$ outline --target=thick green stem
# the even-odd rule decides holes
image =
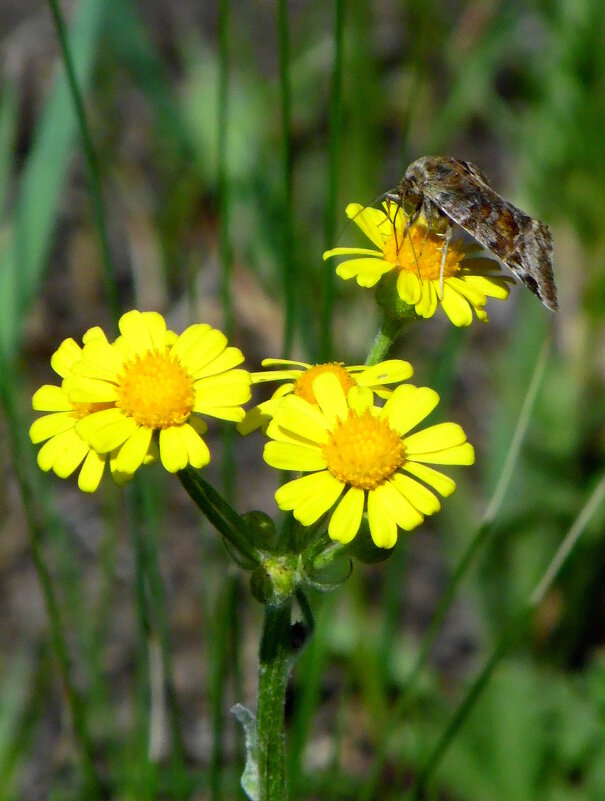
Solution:
[[[259,774],[259,801],[287,801],[288,796],[285,753],[285,695],[288,677],[293,663],[293,657],[291,620],[292,599],[277,606],[265,605],[264,624],[260,652],[257,721],[258,764]]]

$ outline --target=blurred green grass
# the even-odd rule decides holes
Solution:
[[[318,629],[293,678],[289,715],[293,798],[398,799],[420,769],[470,680],[536,582],[603,471],[605,445],[603,376],[605,143],[605,16],[598,0],[493,4],[344,3],[342,89],[332,92],[335,8],[316,4],[288,8],[292,229],[287,230],[276,6],[229,3],[226,51],[219,50],[217,8],[160,4],[155,12],[131,1],[82,0],[71,23],[73,53],[99,163],[119,297],[124,309],[151,302],[178,327],[202,318],[220,326],[225,314],[219,237],[228,236],[235,343],[243,347],[253,370],[263,356],[280,356],[286,328],[292,324],[296,354],[314,360],[324,343],[317,300],[331,294],[322,257],[330,213],[343,222],[346,202],[366,202],[396,183],[409,160],[432,151],[476,161],[504,194],[552,226],[561,309],[555,320],[519,286],[503,308],[489,307],[491,324],[451,332],[436,319],[417,328],[396,350],[416,367],[416,381],[435,384],[444,398],[438,414],[462,421],[478,451],[477,465],[436,519],[400,542],[391,561],[370,568],[357,565],[352,579],[332,596],[316,598]],[[258,613],[242,578],[233,577],[215,533],[199,524],[171,483],[150,474],[127,502],[110,486],[93,499],[79,497],[68,483],[37,477],[26,443],[11,453],[36,493],[53,494],[43,502],[41,549],[54,587],[73,674],[93,745],[95,769],[108,783],[107,797],[125,799],[240,798],[241,737],[227,711],[236,699],[253,704]],[[0,334],[4,383],[15,409],[2,420],[2,467],[11,476],[9,426],[24,434],[29,421],[30,389],[50,379],[48,358],[62,338],[109,320],[91,201],[69,92],[33,45],[29,26],[42,31],[49,51],[58,52],[44,4],[0,21],[0,34],[14,57],[5,64],[0,97]],[[604,511],[599,509],[557,583],[499,667],[433,777],[430,797],[472,800],[601,799],[605,796]],[[72,733],[26,542],[26,526],[11,478],[5,484],[0,552],[2,632],[0,636],[0,800],[93,798]],[[504,506],[465,582],[394,732],[384,724],[409,675],[423,631],[497,481],[538,354],[552,324],[556,342]],[[376,326],[368,293],[345,284],[334,288],[332,358],[345,361],[363,360]],[[272,510],[271,489],[258,476],[259,441],[235,447],[237,507]],[[219,75],[229,74],[224,139],[221,144]],[[295,306],[284,322],[283,290],[287,275],[295,282]],[[330,131],[338,101],[342,121],[331,172]],[[378,751],[387,758],[372,787],[365,781]]]

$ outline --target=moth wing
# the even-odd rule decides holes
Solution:
[[[549,309],[556,311],[558,306],[552,268],[553,243],[549,229],[546,225],[530,217],[499,195],[490,187],[486,177],[471,162],[458,162],[460,169],[451,171],[449,176],[438,181],[425,181],[423,188],[425,196],[447,217],[462,228],[487,250],[497,256]]]

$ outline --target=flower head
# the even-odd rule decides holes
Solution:
[[[388,272],[397,271],[397,291],[401,300],[413,307],[419,316],[427,318],[433,316],[439,304],[455,326],[468,326],[472,321],[472,310],[481,321],[488,321],[485,309],[487,297],[505,300],[509,293],[508,285],[513,279],[502,275],[498,261],[488,258],[477,245],[465,245],[461,239],[454,238],[449,242],[443,267],[443,286],[441,279],[441,268],[445,243],[444,237],[429,228],[421,217],[410,224],[402,207],[388,200],[381,210],[350,203],[345,212],[373,243],[378,250],[352,247],[340,247],[324,252],[323,259],[341,255],[354,257],[337,265],[336,274],[345,280],[355,277],[359,286],[372,287]]]
[[[274,370],[251,373],[252,384],[273,381],[282,381],[270,399],[258,405],[247,412],[244,421],[237,426],[240,434],[247,434],[260,427],[265,429],[283,398],[290,394],[306,399],[311,403],[316,403],[313,391],[313,382],[320,374],[329,373],[336,376],[345,394],[354,386],[368,387],[379,397],[385,399],[392,394],[392,389],[383,385],[397,383],[406,380],[413,374],[413,368],[408,362],[401,360],[388,360],[372,366],[358,365],[345,367],[342,363],[327,363],[314,365],[283,359],[264,359],[261,365],[279,368]]]
[[[347,544],[357,533],[366,510],[372,539],[378,547],[390,548],[396,543],[398,529],[411,530],[440,509],[440,502],[429,486],[445,497],[455,490],[455,482],[428,464],[453,464],[468,465],[474,463],[474,451],[461,427],[454,423],[443,423],[409,434],[437,405],[439,397],[432,389],[405,384],[396,388],[383,407],[376,406],[370,388],[355,386],[346,393],[334,375],[324,373],[315,379],[313,389],[317,406],[298,396],[291,395],[282,401],[267,429],[271,441],[265,445],[264,458],[270,466],[280,469],[302,471],[305,475],[281,486],[275,496],[279,507],[292,512],[302,525],[311,525],[333,508],[327,530],[332,539]]]
[[[234,368],[243,361],[243,354],[236,348],[227,346],[226,336],[205,324],[192,325],[179,336],[168,330],[162,316],[154,312],[130,311],[119,320],[121,335],[112,345],[103,337],[86,342],[79,360],[73,365],[71,374],[64,379],[63,390],[72,404],[93,404],[93,411],[77,422],[75,432],[99,455],[111,453],[117,472],[132,475],[143,462],[159,457],[168,472],[176,472],[189,464],[200,468],[210,461],[210,453],[202,437],[208,428],[199,414],[240,422],[245,415],[241,405],[250,398],[250,379],[248,371]]]
[[[35,420],[30,429],[30,438],[34,444],[45,442],[38,454],[37,461],[43,471],[53,470],[60,478],[67,478],[81,465],[77,483],[82,491],[91,492],[96,490],[101,480],[108,454],[98,454],[76,431],[77,424],[88,415],[107,408],[107,403],[80,403],[71,401],[62,386],[44,385],[33,396],[32,403],[34,410],[49,413]],[[82,358],[82,349],[72,338],[63,341],[51,358],[51,365],[60,378],[67,379],[72,375],[73,368]],[[105,336],[99,328],[92,328],[83,337],[83,343],[98,340],[107,344]],[[112,462],[112,474],[118,483],[123,483],[129,476],[118,474]]]

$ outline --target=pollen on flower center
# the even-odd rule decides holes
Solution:
[[[177,359],[171,357],[168,350],[162,352],[154,349],[125,363],[118,387],[118,400],[116,405],[143,427],[161,429],[180,425],[186,421],[192,411],[195,397],[193,380]]]
[[[399,434],[390,427],[386,420],[376,418],[367,410],[361,415],[351,411],[346,419],[339,422],[337,426],[331,433],[328,441],[323,447],[323,453],[327,463],[327,469],[336,478],[354,487],[366,490],[372,490],[396,471],[405,462],[405,450]]]
[[[386,241],[383,248],[384,259],[395,264],[402,270],[418,274],[422,279],[435,280],[440,278],[441,272],[442,250],[445,245],[444,237],[438,235],[419,224],[412,224],[406,232],[404,228],[395,229],[393,225],[393,232]],[[464,253],[458,241],[454,240],[449,242],[444,267],[444,278],[452,277],[460,271],[460,263],[464,257]]]
[[[306,370],[296,381],[294,385],[293,394],[299,396],[313,404],[317,403],[313,390],[313,382],[320,374],[328,372],[333,373],[339,381],[343,389],[345,396],[350,388],[355,385],[355,381],[341,363],[332,362],[313,366]]]

